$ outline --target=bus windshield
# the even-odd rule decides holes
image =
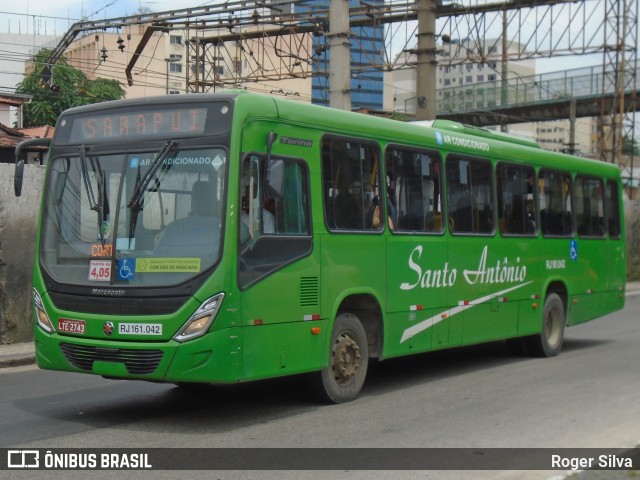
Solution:
[[[168,141],[157,150],[131,153],[109,151],[103,154],[81,146],[69,153],[52,156],[44,202],[45,206],[40,253],[43,266],[54,281],[71,285],[166,286],[178,284],[211,268],[220,258],[223,212],[224,184],[227,156],[226,149],[219,147],[182,147],[179,141]]]

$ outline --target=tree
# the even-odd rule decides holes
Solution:
[[[16,87],[16,93],[32,96],[32,101],[23,107],[23,122],[25,127],[32,127],[55,124],[60,113],[69,108],[99,102],[124,98],[125,92],[120,83],[115,80],[99,78],[91,80],[81,71],[69,65],[65,58],[60,58],[52,68],[51,84],[43,82],[43,71],[46,66],[46,61],[51,53],[49,49],[42,49],[35,55],[33,62],[35,67],[33,72],[28,75]]]

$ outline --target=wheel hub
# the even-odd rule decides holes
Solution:
[[[360,366],[361,357],[360,348],[356,341],[347,334],[343,333],[337,338],[332,351],[333,356],[332,367],[335,378],[338,382],[346,382],[354,377]]]

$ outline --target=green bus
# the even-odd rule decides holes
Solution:
[[[243,92],[230,92],[117,101],[71,109],[60,115],[50,147],[42,198],[33,285],[36,356],[40,368],[184,385],[240,382],[308,372],[325,400],[338,403],[355,399],[364,384],[369,358],[381,359],[503,339],[529,355],[554,356],[561,350],[565,327],[585,322],[623,307],[625,299],[625,246],[620,171],[613,165],[542,150],[535,142],[439,119],[427,125],[400,122]],[[16,195],[20,192],[23,163],[16,163]]]

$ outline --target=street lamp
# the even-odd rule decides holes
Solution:
[[[171,58],[166,58],[164,59],[166,63],[166,93],[168,96],[169,92],[169,73],[170,67],[168,66],[172,63],[175,63],[180,61],[181,59],[177,57],[169,57]]]

